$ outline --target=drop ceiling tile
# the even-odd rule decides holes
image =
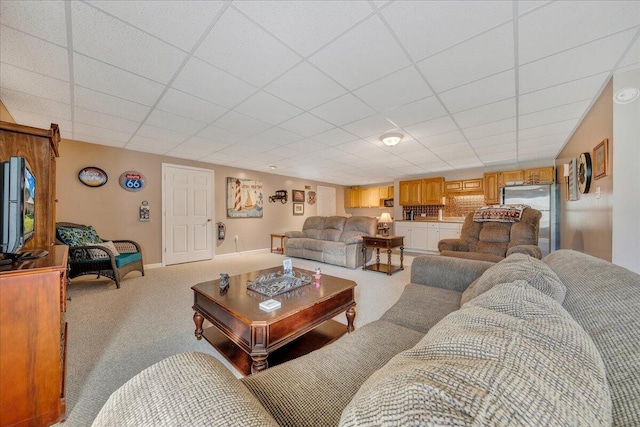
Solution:
[[[302,59],[278,40],[267,33],[230,6],[226,11],[195,52],[195,56],[225,71],[257,86],[263,86],[298,62]]]
[[[57,101],[43,98],[20,92],[13,91],[5,89],[0,89],[0,98],[5,105],[7,109],[11,112],[15,109],[27,112],[31,112],[40,115],[48,115],[65,120],[71,120],[71,105]]]
[[[104,128],[115,130],[129,134],[133,134],[138,129],[140,122],[129,120],[111,115],[93,111],[80,107],[75,107],[74,112],[74,117],[75,123],[81,123],[87,125],[97,125]]]
[[[248,153],[254,156],[259,153],[263,153],[280,147],[279,145],[271,143],[265,141],[251,140],[245,140],[234,144],[233,146],[228,147],[230,152],[231,150],[239,152]]]
[[[2,62],[8,64],[30,71],[65,81],[69,82],[68,50],[67,49],[18,31],[12,29],[4,25],[0,25],[0,58]],[[48,59],[44,62],[42,58]]]
[[[386,111],[418,100],[427,97],[433,93],[412,65],[388,76],[384,77],[361,88],[353,92],[357,96],[378,111]]]
[[[301,140],[290,144],[286,147],[292,147],[303,154],[307,154],[314,153],[324,148],[324,145],[315,141],[311,139],[303,139]]]
[[[513,17],[512,6],[511,2],[502,1],[484,2],[448,1],[444,2],[428,1],[395,1],[384,9],[382,13],[401,41],[415,60],[419,60],[432,55],[482,32],[509,21]]]
[[[333,128],[333,125],[323,120],[308,113],[304,113],[278,125],[281,127],[292,132],[303,136],[308,137],[321,133]]]
[[[459,169],[467,169],[479,167],[485,166],[484,165],[481,160],[477,157],[472,157],[468,158],[451,160],[447,162],[454,168]]]
[[[67,132],[72,129],[72,124],[70,120],[65,119],[52,115],[46,114],[46,115],[35,113],[30,111],[26,111],[11,107],[10,102],[9,103],[5,103],[5,105],[10,112],[15,121],[20,124],[39,128],[48,129],[50,128],[51,123],[55,123],[59,125],[59,130]]]
[[[397,130],[396,126],[380,115],[375,115],[343,126],[343,129],[360,137],[365,138],[374,135],[378,137],[382,134],[393,130]]]
[[[337,126],[341,126],[372,115],[376,112],[351,94],[346,94],[334,100],[313,109],[311,113]]]
[[[167,156],[184,159],[200,161],[204,157],[212,153],[208,151],[196,148],[191,148],[187,147],[187,148],[178,147],[165,153],[166,157]]]
[[[275,125],[302,113],[302,110],[264,91],[260,91],[236,107],[235,110],[239,112],[266,122]]]
[[[579,119],[572,119],[559,122],[553,123],[546,125],[536,127],[522,130],[519,131],[519,141],[541,137],[549,135],[552,135],[564,132],[568,133],[573,130],[578,123]]]
[[[70,84],[67,82],[12,66],[4,63],[0,65],[0,88],[11,90],[58,101],[68,104],[70,104]]]
[[[517,162],[518,160],[517,152],[506,151],[499,153],[483,154],[478,156],[485,166],[511,163],[512,164]]]
[[[440,98],[446,107],[453,113],[510,98],[515,97],[515,77],[513,69],[475,82],[464,85],[440,94]]]
[[[418,65],[436,92],[440,92],[477,80],[514,68],[514,52],[513,39],[514,31],[512,23],[509,23],[430,57],[422,61]]]
[[[412,125],[404,128],[411,136],[420,140],[423,138],[446,133],[451,132],[457,129],[457,126],[449,116],[445,116],[440,118]]]
[[[525,129],[571,119],[580,119],[587,110],[590,104],[591,100],[585,100],[533,113],[522,115],[519,118],[519,129]]]
[[[158,83],[79,54],[74,53],[74,84],[149,106],[154,104],[164,89],[164,86]]]
[[[137,2],[109,1],[89,1],[88,3],[154,36],[186,51],[190,51],[213,20],[223,7],[223,1],[141,1]]]
[[[569,131],[564,131],[553,134],[549,134],[542,136],[524,140],[519,141],[518,146],[519,150],[528,149],[534,150],[536,149],[541,150],[547,146],[556,146],[561,147],[569,136]]]
[[[473,148],[477,150],[488,147],[492,147],[498,145],[502,145],[511,143],[515,144],[517,140],[516,132],[503,133],[504,134],[481,138],[475,139],[470,139],[469,142]]]
[[[173,84],[173,87],[184,92],[197,96],[227,108],[232,108],[240,102],[256,91],[255,87],[196,58],[191,58],[179,74]]]
[[[210,123],[218,118],[228,110],[221,106],[205,100],[177,90],[170,88],[163,96],[157,106],[157,109],[180,116],[190,118],[205,123]]]
[[[377,16],[373,16],[309,58],[308,60],[349,89],[354,89],[410,64],[409,60]]]
[[[102,138],[84,134],[75,131],[74,136],[67,139],[72,139],[83,142],[88,143],[113,147],[122,148],[124,147],[126,143],[121,141],[117,141],[109,138]],[[61,137],[65,138],[61,133]]]
[[[274,126],[267,130],[252,137],[254,139],[269,142],[278,145],[284,145],[289,144],[302,139],[304,137],[297,134],[281,128],[280,127]]]
[[[444,157],[451,159],[458,158],[463,158],[470,155],[475,155],[469,143],[465,142],[459,142],[457,143],[448,144],[429,148],[432,152],[446,160]]]
[[[640,63],[640,38],[637,38],[634,43],[620,63],[618,68],[620,68]]]
[[[475,148],[477,155],[482,158],[484,156],[504,153],[515,158],[517,153],[517,145],[514,141],[509,143],[486,146],[483,146]]]
[[[330,130],[313,136],[313,139],[318,141],[324,144],[329,146],[333,146],[358,139],[358,137],[340,128],[335,128]]]
[[[386,112],[383,115],[397,125],[402,127],[434,119],[440,117],[445,116],[447,113],[445,109],[437,98],[432,96],[411,103]]]
[[[632,27],[640,25],[640,3],[633,1],[590,1],[586,2],[564,1],[556,1],[519,19],[519,61],[523,64],[581,45]]]
[[[418,139],[424,146],[429,148],[466,141],[465,136],[460,131],[456,130],[456,131],[446,133],[434,136],[428,137],[424,137]]]
[[[226,144],[212,141],[208,139],[197,136],[192,136],[177,148],[184,147],[190,147],[197,148],[203,150],[207,150],[211,153],[225,148],[230,144]]]
[[[74,135],[83,135],[90,138],[96,138],[113,141],[117,143],[126,143],[132,137],[132,133],[128,132],[123,132],[118,130],[105,128],[76,122],[74,126]],[[87,142],[92,142],[91,140],[87,140]]]
[[[207,126],[206,124],[180,116],[160,110],[154,109],[146,119],[145,124],[190,135],[198,132]]]
[[[76,85],[74,89],[74,94],[75,106],[84,108],[112,115],[119,117],[136,121],[141,121],[146,117],[150,110],[148,106],[143,105],[120,98],[109,95]]]
[[[410,139],[404,139],[398,144],[394,146],[389,147],[385,146],[379,139],[376,141],[376,145],[391,154],[397,155],[401,155],[407,153],[412,153],[419,152],[425,150],[425,147],[421,143],[416,140]],[[387,159],[387,163],[391,159]]]
[[[226,129],[240,136],[250,136],[262,132],[271,127],[271,125],[265,122],[255,119],[234,111],[231,111],[215,121],[214,126]]]
[[[535,9],[551,3],[551,0],[519,0],[517,4],[518,4],[518,15],[521,16]]]
[[[373,149],[380,150],[372,144],[364,140],[360,139],[355,141],[351,141],[347,143],[341,144],[335,147],[347,153],[352,154],[356,154],[359,158],[360,154],[365,153]]]
[[[519,72],[519,81],[520,93],[522,94],[568,82],[612,69],[625,50],[632,38],[636,34],[636,30],[630,30],[545,58],[520,67]]]
[[[201,159],[201,161],[208,162],[213,164],[224,165],[226,166],[236,159],[237,157],[227,153],[220,151],[214,153]]]
[[[201,137],[208,140],[218,143],[222,143],[228,145],[241,141],[243,137],[230,131],[211,125],[199,132],[197,136]]]
[[[460,112],[452,115],[453,117],[462,129],[468,128],[492,122],[509,118],[516,116],[516,103],[515,98],[511,98],[505,100]]]
[[[0,4],[0,23],[64,47],[67,47],[66,19],[65,14],[65,1],[30,2],[32,1],[2,1]]]
[[[358,1],[349,2],[339,1],[304,2],[276,1],[265,2],[261,1],[245,1],[234,3],[235,6],[302,55],[307,56],[326,44],[372,12],[372,10],[366,2]]]
[[[191,136],[185,133],[175,131],[161,128],[153,126],[147,124],[143,124],[137,132],[136,136],[146,137],[154,140],[172,143],[173,145],[177,145],[183,142]],[[134,140],[132,138],[132,143]]]
[[[523,115],[542,110],[587,99],[591,99],[595,97],[604,84],[609,75],[608,71],[599,74],[549,88],[519,96],[519,113]]]
[[[136,135],[131,139],[131,142],[126,145],[126,149],[145,152],[149,153],[160,154],[165,154],[176,146],[174,142],[158,140],[153,138]]]
[[[313,66],[306,62],[302,62],[268,85],[265,90],[306,110],[310,109],[337,97],[347,92],[344,88]]]
[[[517,126],[515,117],[506,119],[481,125],[475,127],[464,129],[463,132],[468,139],[476,139],[490,136],[503,134],[516,131]]]

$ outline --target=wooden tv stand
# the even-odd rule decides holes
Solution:
[[[48,426],[64,419],[66,411],[65,389],[66,343],[66,326],[65,319],[68,246],[59,245],[47,248],[49,255],[43,258],[0,266],[0,409],[0,426]]]

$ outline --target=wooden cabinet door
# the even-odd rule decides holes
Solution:
[[[499,186],[503,187],[511,183],[524,183],[525,179],[524,174],[524,170],[515,170],[511,171],[504,171],[499,173]]]
[[[369,202],[368,201],[369,207],[379,207],[380,205],[380,188],[378,187],[368,188]]]
[[[549,184],[555,182],[555,171],[553,166],[548,167],[544,167],[538,168],[526,169],[524,173],[525,179],[529,184]]]
[[[483,189],[483,179],[479,178],[475,179],[462,180],[462,191],[482,191]]]
[[[484,173],[484,190],[485,204],[498,204],[499,201],[498,172],[494,172],[490,173]]]
[[[392,193],[390,197],[389,194],[389,187],[385,187],[379,187],[378,189],[379,193],[379,197],[382,199],[392,198],[393,196],[393,194]]]
[[[463,186],[462,181],[448,181],[444,183],[444,185],[445,193],[452,192],[459,192],[462,190]]]
[[[422,202],[421,198],[422,186],[422,180],[414,180],[410,182],[409,199],[409,205],[420,205]]]
[[[345,192],[345,208],[356,208],[360,207],[360,190],[358,189],[346,189]]]
[[[444,178],[440,177],[434,178],[424,179],[422,185],[422,204],[429,205],[438,205],[442,204],[442,199]]]
[[[409,205],[410,181],[400,181],[399,184],[400,189],[399,196],[399,205],[403,206],[407,206]]]
[[[364,189],[360,188],[362,189],[359,189],[359,199],[358,206],[361,208],[369,207],[369,190],[368,188]]]

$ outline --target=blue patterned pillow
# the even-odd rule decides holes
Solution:
[[[85,228],[67,227],[58,227],[57,230],[58,238],[65,244],[69,246],[85,246],[103,242],[97,234],[95,230],[91,225]],[[89,258],[88,254],[83,250],[75,250],[71,257],[83,259]]]

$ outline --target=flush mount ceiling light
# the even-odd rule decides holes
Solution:
[[[614,95],[614,102],[618,104],[627,104],[633,102],[639,96],[640,92],[637,88],[633,87],[626,87],[617,91]]]
[[[273,165],[268,167],[272,170],[276,170],[277,168],[277,166]]]
[[[381,136],[381,140],[385,145],[389,146],[393,146],[397,144],[402,140],[403,136],[403,134],[399,133],[389,133]]]

